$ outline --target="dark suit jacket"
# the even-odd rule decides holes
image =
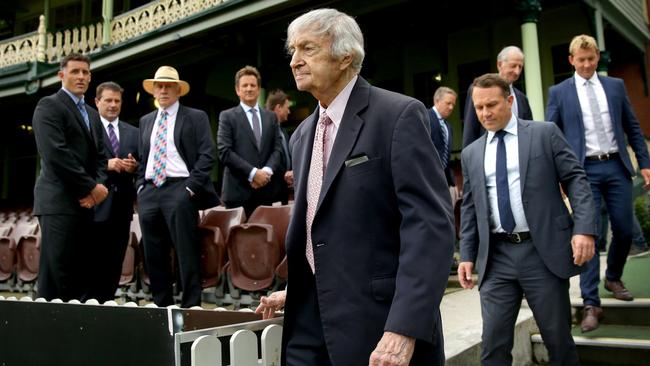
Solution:
[[[586,268],[574,266],[570,241],[573,234],[597,235],[596,218],[591,189],[584,170],[559,129],[553,123],[527,121],[518,119],[518,140],[520,181],[523,206],[534,246],[548,269],[558,277],[565,279],[577,274]],[[479,286],[484,277],[490,251],[490,231],[489,220],[490,212],[484,169],[485,147],[488,134],[485,134],[462,151],[461,159],[464,181],[461,211],[461,228],[460,241],[461,261],[478,262]],[[561,183],[564,191],[568,196],[573,212],[572,217],[563,201],[558,182]]]
[[[650,168],[650,159],[642,132],[638,121],[634,113],[625,89],[625,85],[621,79],[602,76],[598,76],[606,95],[610,116],[617,145],[620,156],[631,177],[635,174],[626,146],[626,138],[634,151],[640,168]],[[550,88],[546,113],[547,120],[555,122],[564,133],[566,138],[581,162],[585,161],[585,130],[574,77],[570,77],[561,83]]]
[[[447,128],[448,134],[448,141],[443,141],[442,129],[440,121],[432,108],[429,108],[429,114],[431,126],[431,138],[438,153],[439,157],[442,157],[444,146],[444,144],[447,144],[447,159],[448,163],[444,171],[447,182],[449,186],[455,186],[454,174],[451,168],[451,156],[453,137],[453,132],[450,125],[447,121],[444,122]]]
[[[260,107],[260,114],[262,127],[261,148],[258,150],[252,128],[242,107],[238,105],[220,113],[217,140],[217,145],[220,160],[224,165],[224,173],[222,193],[223,202],[242,202],[248,200],[254,191],[247,178],[254,167],[261,168],[267,166],[271,168],[275,174],[282,165],[282,152],[281,141],[278,131],[277,116],[272,112]],[[272,186],[270,184],[260,189],[263,195],[270,199],[272,195]]]
[[[331,361],[336,365],[365,365],[384,331],[391,331],[417,338],[415,354],[430,354],[426,361],[411,364],[435,364],[434,349],[442,346],[442,335],[439,320],[439,304],[448,280],[454,241],[454,231],[449,190],[438,159],[432,159],[435,149],[429,137],[429,123],[426,109],[420,102],[408,97],[371,86],[360,76],[352,91],[330,155],[312,228],[316,269],[316,283],[320,317]],[[317,110],[295,130],[291,140],[295,186],[294,211],[287,234],[287,246],[289,280],[285,312],[284,342],[291,337],[300,295],[306,286],[313,286],[313,278],[305,258],[306,238],[307,184],[318,112]],[[366,155],[369,160],[349,167],[343,163],[353,157]]]
[[[174,139],[175,145],[190,174],[185,184],[195,195],[193,199],[197,205],[198,210],[218,206],[219,200],[210,177],[215,158],[215,147],[211,135],[211,129],[207,115],[204,111],[179,105],[174,132]],[[139,142],[140,162],[136,187],[141,187],[145,182],[145,171],[150,148],[150,139],[158,109],[140,118],[140,135]]]
[[[34,215],[65,214],[78,214],[88,211],[80,207],[78,200],[86,196],[99,183],[103,183],[106,178],[106,161],[101,121],[97,111],[86,105],[91,128],[88,130],[81,114],[71,98],[61,89],[55,94],[42,98],[38,103],[33,115],[33,126],[37,147],[41,158],[40,173],[34,188]]]
[[[115,219],[131,221],[133,216],[133,205],[136,197],[135,184],[135,180],[137,176],[137,170],[133,173],[123,172],[119,173],[111,171],[107,171],[107,175],[106,186],[108,190],[108,196],[104,201],[95,207],[95,221],[105,221],[110,218]],[[107,159],[117,158],[127,158],[129,153],[136,159],[141,159],[138,151],[139,129],[125,122],[119,120],[118,124],[119,134],[119,146],[120,144],[119,156],[115,156],[107,133],[105,128],[102,128],[105,145],[105,151],[107,155]]]
[[[476,114],[472,98],[472,87],[470,86],[468,90],[464,111],[463,149],[484,134],[485,130],[481,124]],[[513,86],[518,109],[518,118],[526,120],[532,120],[532,112],[530,108],[528,100],[525,94]]]
[[[278,125],[278,134],[281,139],[283,135],[286,142],[287,153],[289,153],[288,157],[286,156],[282,140],[281,141],[281,152],[282,162],[280,167],[276,172],[275,170],[270,183],[273,191],[272,196],[274,202],[287,202],[289,197],[289,189],[285,180],[284,179],[284,175],[286,171],[291,170],[291,158],[288,144],[290,140],[287,131]]]

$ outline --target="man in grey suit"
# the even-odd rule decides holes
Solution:
[[[221,112],[219,116],[219,126],[217,134],[217,147],[220,161],[224,164],[222,199],[227,208],[243,206],[247,217],[251,214],[258,205],[271,205],[274,201],[273,192],[273,186],[269,184],[274,173],[279,171],[282,165],[282,143],[275,114],[259,106],[257,100],[260,94],[261,76],[257,69],[251,66],[245,66],[235,74],[235,90],[240,100],[237,106]]]
[[[513,100],[507,81],[495,74],[486,74],[474,80],[472,97],[476,112],[482,125],[488,132],[464,149],[461,156],[464,181],[463,203],[461,207],[461,262],[458,269],[459,280],[464,288],[472,288],[474,284],[471,275],[477,262],[483,322],[482,365],[509,365],[512,361],[511,353],[515,321],[524,294],[534,315],[550,355],[551,365],[575,365],[579,361],[570,331],[569,278],[584,270],[583,266],[594,254],[594,237],[596,233],[596,217],[590,188],[583,168],[557,126],[551,123],[520,120],[510,111]],[[572,218],[562,198],[560,185],[568,197],[573,211]]]

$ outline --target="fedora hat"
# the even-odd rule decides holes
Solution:
[[[189,92],[190,88],[189,84],[185,81],[179,79],[179,75],[176,69],[170,66],[161,66],[157,70],[153,79],[147,79],[143,81],[143,88],[149,93],[153,95],[153,88],[154,82],[171,82],[176,83],[180,85],[180,96],[184,96]]]

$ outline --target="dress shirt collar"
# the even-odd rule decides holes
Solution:
[[[84,99],[84,98],[83,94],[81,98],[80,98],[75,95],[64,87],[60,88],[69,96],[71,97],[75,105],[78,105],[79,101]]]
[[[100,118],[105,129],[108,129],[108,127],[111,123],[116,130],[118,127],[118,125],[119,117],[112,121],[107,120],[107,119],[100,115]]]
[[[321,113],[326,113],[332,121],[336,127],[338,129],[343,117],[347,104],[353,88],[359,76],[355,75],[334,99],[326,109],[319,101],[319,109]]]
[[[517,136],[517,119],[516,117],[513,113],[508,123],[504,129],[507,132],[513,135]],[[487,143],[490,144],[495,136],[495,132],[497,131],[488,131],[487,139]]]
[[[585,83],[588,81],[592,82],[593,85],[600,85],[600,82],[597,74],[598,73],[594,72],[590,79],[586,79],[581,76],[576,72],[575,71],[574,76],[576,85],[581,86],[585,86]]]
[[[168,113],[168,117],[171,117],[176,115],[178,111],[180,105],[179,101],[176,101],[175,103],[170,106],[166,108],[159,108],[158,117],[159,119],[161,115],[162,116],[163,111],[165,111]]]
[[[435,106],[433,106],[432,109],[437,117],[440,121],[444,120],[441,116],[439,112],[437,110]]]
[[[260,113],[260,109],[258,103],[257,103],[252,107],[240,101],[240,105],[248,116],[249,111],[254,108],[258,113]]]

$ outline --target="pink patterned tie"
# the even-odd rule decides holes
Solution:
[[[314,139],[313,148],[307,185],[307,208],[306,223],[307,229],[306,252],[306,257],[313,273],[315,273],[315,266],[311,233],[312,226],[321,190],[324,173],[324,167],[326,163],[324,160],[324,150],[326,138],[326,129],[333,122],[323,111],[318,122]]]
[[[160,118],[157,123],[157,131],[154,142],[154,171],[153,182],[156,187],[162,186],[166,180],[167,142],[167,128],[168,112],[163,111]]]

